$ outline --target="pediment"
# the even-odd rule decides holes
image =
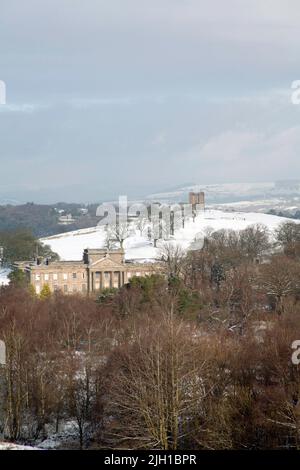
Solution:
[[[102,258],[94,262],[89,267],[94,269],[98,267],[102,270],[105,268],[107,268],[111,270],[113,269],[120,270],[124,269],[124,265],[115,261],[108,257],[104,257],[106,258]]]

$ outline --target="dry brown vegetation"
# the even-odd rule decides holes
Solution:
[[[300,266],[297,252],[298,240],[285,228],[286,241],[279,240],[284,250],[278,255],[272,255],[260,265],[253,261],[267,246],[262,227],[258,227],[236,239],[231,232],[216,235],[206,242],[204,250],[184,256],[180,251],[168,249],[165,254],[165,275],[133,279],[130,285],[113,294],[96,299],[58,294],[42,299],[33,295],[24,287],[11,286],[0,290],[0,337],[6,342],[8,364],[0,369],[0,431],[6,439],[29,442],[47,437],[49,422],[58,429],[60,424],[69,420],[76,421],[78,447],[89,448],[222,449],[259,449],[300,448],[300,369],[291,362],[293,340],[300,339]]]

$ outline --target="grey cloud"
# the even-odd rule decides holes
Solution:
[[[25,0],[0,0],[0,78],[7,83],[7,105],[0,107],[0,160],[10,195],[18,194],[23,198],[52,199],[59,195],[72,199],[96,199],[126,191],[136,195],[163,189],[167,186],[197,179],[206,182],[257,179],[275,178],[282,172],[287,177],[299,168],[296,157],[299,143],[295,136],[300,120],[300,107],[292,106],[289,97],[291,81],[299,79],[300,9],[298,1],[224,0],[203,1],[199,0],[108,0]],[[270,155],[268,168],[257,164],[264,153]],[[282,156],[285,166],[269,164]],[[235,165],[231,172],[228,166],[234,159]]]

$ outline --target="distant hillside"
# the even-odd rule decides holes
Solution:
[[[148,199],[166,200],[180,202],[187,201],[188,193],[191,191],[204,191],[206,195],[206,198],[209,203],[220,203],[240,201],[247,199],[253,200],[253,199],[265,197],[268,195],[272,195],[285,194],[291,190],[284,187],[277,187],[275,182],[263,182],[261,183],[238,183],[216,184],[195,184],[187,186],[184,186],[173,191],[168,191],[152,194],[148,196]]]
[[[12,231],[18,229],[30,229],[35,236],[42,237],[77,229],[93,226],[97,224],[96,211],[96,205],[88,206],[88,214],[81,214],[79,210],[82,206],[78,204],[59,203],[55,205],[43,205],[31,203],[20,205],[4,205],[0,206],[0,232],[5,231]],[[75,218],[74,223],[67,225],[61,225],[59,219],[62,213],[70,214]]]
[[[162,192],[148,195],[146,200],[156,200],[167,203],[187,202],[188,198],[189,191],[205,191],[206,203],[212,208],[231,208],[236,210],[266,212],[271,210],[280,211],[286,211],[293,216],[295,212],[300,209],[300,183],[296,180],[289,180],[287,181],[268,182],[256,183],[208,184],[198,184],[183,186],[174,190],[169,190]]]

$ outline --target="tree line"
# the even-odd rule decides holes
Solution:
[[[22,261],[26,260],[30,261],[38,257],[49,258],[53,260],[58,259],[58,255],[51,250],[50,246],[42,244],[38,239],[37,240],[29,229],[23,229],[25,230],[4,231],[0,231],[0,245],[2,249],[1,258],[2,265],[11,265],[16,261]]]
[[[10,232],[22,230],[27,230],[29,226],[32,232],[35,237],[45,237],[73,230],[96,226],[100,218],[96,216],[97,204],[91,204],[85,207],[89,210],[87,215],[81,215],[79,209],[83,206],[80,204],[70,204],[61,202],[54,205],[39,204],[29,203],[17,205],[0,205],[0,232]],[[60,210],[65,211],[63,212],[77,217],[72,224],[66,226],[59,224]]]

